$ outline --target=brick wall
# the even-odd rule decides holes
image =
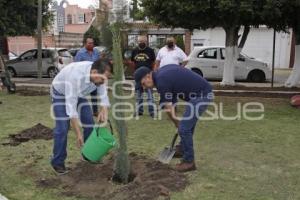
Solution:
[[[73,33],[61,33],[58,36],[48,35],[43,36],[42,42],[43,42],[42,46],[43,48],[56,47],[68,48],[77,47],[81,47],[82,45],[83,38],[83,34]],[[19,55],[27,50],[37,48],[37,42],[36,38],[28,36],[21,36],[17,37],[8,37],[8,44],[9,50]]]

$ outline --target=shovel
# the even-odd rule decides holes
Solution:
[[[176,133],[173,138],[171,144],[171,146],[169,147],[165,147],[163,151],[159,154],[158,161],[159,161],[165,164],[169,164],[173,157],[176,151],[174,147],[178,136],[178,133]]]

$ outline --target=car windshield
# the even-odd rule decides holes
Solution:
[[[58,51],[59,55],[59,56],[64,57],[72,57],[72,56],[69,51],[65,49],[66,50],[60,50]]]
[[[226,58],[226,51],[223,47],[221,50],[221,58],[224,59]],[[239,56],[239,58],[244,58],[253,59],[244,53],[242,52],[241,52]]]

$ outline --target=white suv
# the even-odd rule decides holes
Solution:
[[[209,47],[196,47],[188,57],[188,63],[186,67],[197,73],[207,79],[222,79],[223,75],[224,66],[225,58],[225,48],[220,46],[211,46]],[[241,53],[236,64],[235,69],[235,80],[247,80],[253,82],[264,82],[271,79],[271,71],[268,64],[249,57],[245,54]]]

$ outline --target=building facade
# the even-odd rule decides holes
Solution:
[[[77,5],[72,5],[66,0],[62,0],[59,5],[56,1],[52,7],[52,11],[54,15],[54,19],[53,28],[55,34],[57,34],[61,32],[76,33],[83,33],[87,31],[96,15],[96,9],[91,6],[88,8],[82,8]]]

